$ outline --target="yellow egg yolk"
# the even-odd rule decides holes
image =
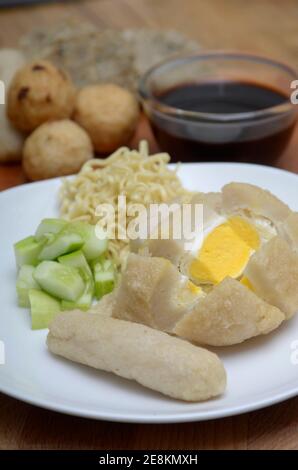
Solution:
[[[260,237],[255,227],[250,223],[239,216],[235,216],[218,226],[207,235],[198,254],[196,259],[191,262],[190,269],[190,275],[197,283],[216,284],[220,282],[227,276],[234,278],[240,277],[252,253],[260,247]]]
[[[198,295],[202,293],[202,288],[199,286],[198,286],[192,282],[190,281],[187,282],[187,287],[191,293],[196,294]]]
[[[245,276],[244,276],[240,279],[240,283],[247,287],[248,288],[253,291],[254,290],[252,285],[249,279]]]
[[[189,280],[185,280],[187,281],[183,283],[178,291],[177,296],[178,303],[179,302],[183,304],[187,304],[192,302],[202,295],[204,295],[203,289],[199,286],[196,285]]]

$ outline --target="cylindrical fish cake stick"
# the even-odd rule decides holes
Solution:
[[[167,334],[139,324],[107,317],[96,314],[74,311],[58,315],[51,324],[47,342],[50,351],[66,358],[98,369],[112,372],[122,377],[134,380],[147,387],[172,397],[188,401],[201,401],[219,395],[225,390],[226,382],[226,375],[224,367],[219,359],[215,354],[181,339],[173,337]]]

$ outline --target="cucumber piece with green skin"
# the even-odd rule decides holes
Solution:
[[[58,260],[60,263],[71,267],[78,268],[86,272],[91,278],[92,276],[92,272],[90,267],[86,259],[82,250],[78,250],[71,253],[59,257]]]
[[[100,228],[85,222],[77,221],[70,223],[69,229],[80,235],[84,239],[84,244],[82,250],[88,262],[89,262],[97,258],[104,253],[107,249],[108,245],[108,241],[105,235],[103,229],[101,232]],[[99,230],[102,236],[101,239],[96,235]]]
[[[104,262],[108,260],[111,264],[113,262],[108,258],[107,257],[107,253],[104,253],[98,257],[94,259],[89,262],[90,266],[93,271],[96,265],[100,265],[103,266]]]
[[[29,289],[39,289],[38,285],[34,279],[33,276],[35,269],[33,266],[27,265],[23,265],[20,269],[17,279],[16,287],[18,299],[18,305],[21,307],[30,307],[29,294]]]
[[[91,277],[87,282],[85,290],[81,297],[76,301],[74,302],[62,300],[61,302],[61,306],[62,310],[68,310],[79,309],[85,311],[89,310],[91,306],[93,298],[94,290],[94,285],[93,280]]]
[[[47,242],[39,254],[39,261],[49,260],[53,260],[57,258],[62,255],[66,254],[81,248],[84,243],[83,238],[79,234],[69,230],[67,225],[67,227],[55,235],[53,239]]]
[[[116,274],[111,260],[106,260],[101,263],[99,262],[93,265],[94,281],[94,285],[95,295],[97,299],[101,299],[105,295],[113,291],[115,286],[116,278]]]
[[[43,237],[48,235],[49,234],[56,234],[60,232],[60,231],[68,225],[68,222],[62,219],[52,218],[46,218],[41,221],[35,233],[35,239],[38,241],[43,239]]]
[[[79,309],[85,311],[89,310],[91,306],[94,294],[94,280],[90,269],[90,272],[83,268],[78,268],[80,274],[85,283],[85,289],[81,297],[76,301],[74,302],[62,300],[61,305],[62,310],[68,310]]]
[[[30,289],[29,292],[29,296],[31,311],[31,326],[33,330],[48,328],[49,324],[53,319],[61,310],[60,302],[55,298],[40,290]]]
[[[78,270],[72,267],[66,266],[54,261],[42,261],[37,267],[33,275],[38,284],[44,291],[53,296],[63,300],[76,301],[83,293],[85,288],[85,284]]]
[[[44,245],[44,241],[36,241],[33,236],[29,236],[14,244],[14,248],[16,263],[18,268],[24,265],[38,266],[39,261],[39,255]]]

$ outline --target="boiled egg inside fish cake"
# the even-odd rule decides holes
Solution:
[[[226,277],[231,277],[238,280],[247,287],[251,287],[243,274],[251,256],[265,243],[277,234],[277,228],[281,220],[287,216],[289,208],[269,192],[258,187],[244,183],[230,183],[222,188],[222,192],[214,193],[195,193],[190,200],[191,210],[188,221],[192,229],[192,221],[194,210],[198,204],[203,206],[202,230],[197,230],[190,240],[186,238],[154,239],[149,236],[135,247],[131,246],[133,252],[166,258],[179,269],[182,274],[196,285],[201,287],[200,295],[208,293],[213,286],[219,283]],[[191,285],[185,286],[190,291]]]
[[[234,214],[236,215],[218,215],[206,229],[203,234],[203,241],[194,240],[188,260],[186,273],[196,285],[211,286],[217,284],[222,281],[225,277],[229,276],[235,279],[241,279],[246,266],[252,254],[259,249],[262,244],[275,235],[275,231],[270,221],[264,218],[249,216]]]

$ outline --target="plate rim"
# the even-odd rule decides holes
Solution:
[[[140,414],[112,412],[96,411],[68,405],[54,403],[52,400],[33,397],[29,393],[12,390],[10,387],[0,383],[0,392],[11,397],[31,405],[45,409],[73,416],[84,418],[115,422],[148,424],[159,423],[180,423],[187,422],[204,421],[229,417],[265,408],[292,398],[298,396],[298,381],[296,386],[291,385],[289,389],[276,393],[266,398],[257,399],[247,404],[231,406],[219,410],[180,412],[173,412],[161,415],[152,413],[140,415]],[[298,174],[292,172],[287,170],[254,163],[228,162],[184,162],[181,166],[193,166],[197,167],[204,166],[236,167],[240,168],[247,167],[254,169],[276,174],[285,173],[289,178],[298,179]],[[0,200],[11,193],[19,191],[26,191],[33,187],[44,186],[52,183],[55,184],[64,178],[59,177],[35,182],[30,182],[12,187],[4,190],[0,192]],[[178,167],[176,163],[168,165],[172,168]],[[70,175],[71,178],[76,175]]]
[[[263,170],[274,173],[283,173],[292,178],[298,178],[298,174],[286,169],[264,165],[263,164],[251,163],[234,162],[230,161],[226,162],[214,161],[210,162],[206,161],[200,162],[185,162],[169,163],[168,165],[171,169],[176,168],[178,169],[178,177],[179,175],[179,169],[185,166],[224,166],[233,166],[241,168],[245,167],[254,168],[261,168],[263,172]],[[41,186],[45,184],[49,184],[53,182],[63,181],[63,179],[74,178],[77,174],[73,174],[60,177],[56,177],[37,181],[32,181],[24,182],[15,186],[1,190],[0,191],[0,198],[4,195],[6,195],[11,192],[18,191],[18,190],[22,191],[34,186],[34,187]]]
[[[174,413],[167,415],[157,415],[153,414],[141,416],[130,413],[126,414],[125,413],[99,412],[89,411],[85,409],[79,409],[71,406],[56,404],[52,404],[51,400],[32,399],[29,394],[24,394],[8,390],[4,387],[0,385],[0,392],[31,405],[40,407],[44,409],[83,418],[114,422],[141,424],[169,424],[206,421],[225,418],[239,415],[253,411],[266,408],[298,396],[298,385],[289,391],[283,392],[266,399],[256,400],[248,405],[239,405],[228,409],[210,411],[185,413],[184,412]],[[194,404],[192,401],[190,404]]]

